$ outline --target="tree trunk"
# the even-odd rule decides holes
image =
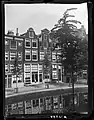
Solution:
[[[72,86],[73,98],[73,112],[75,110],[74,101],[74,81],[73,76],[73,72],[72,70],[71,74]]]
[[[17,81],[17,71],[16,74],[16,94],[18,92]]]

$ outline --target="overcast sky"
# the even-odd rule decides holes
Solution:
[[[71,19],[75,19],[81,22],[85,26],[86,30],[87,33],[88,31],[88,20],[87,7],[87,3],[82,3],[84,4],[5,4],[5,34],[7,34],[8,30],[13,30],[15,32],[17,27],[19,30],[19,34],[23,34],[24,33],[31,27],[35,30],[36,34],[40,34],[41,30],[45,28],[49,29],[50,30],[54,27],[54,23],[55,25],[59,19],[63,16],[63,13],[67,10],[65,9],[73,8],[77,8],[77,10],[74,10],[70,11],[70,14],[75,15],[75,18],[71,18]],[[77,25],[79,29],[79,27],[82,25]]]

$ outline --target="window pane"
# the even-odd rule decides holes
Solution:
[[[37,59],[37,55],[33,55],[33,59],[36,60]]]
[[[37,47],[36,44],[36,42],[33,42],[33,47]]]
[[[10,41],[6,40],[5,41],[5,45],[8,45],[8,42]]]
[[[15,48],[14,49],[17,47],[16,44],[17,41],[13,41],[15,40],[11,41],[11,48]]]
[[[26,59],[30,59],[30,55],[26,55]]]

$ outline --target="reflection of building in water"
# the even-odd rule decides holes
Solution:
[[[60,95],[50,96],[38,98],[36,99],[23,101],[16,103],[10,104],[5,106],[5,111],[6,115],[17,114],[40,114],[44,112],[49,111],[53,113],[62,113],[66,110],[70,110],[69,109],[71,110],[73,104],[72,103],[73,97],[72,99],[72,94],[62,94]],[[79,106],[87,105],[88,101],[88,97],[87,95],[89,94],[85,93],[76,93],[74,97],[74,102],[76,111],[77,110],[79,110]]]

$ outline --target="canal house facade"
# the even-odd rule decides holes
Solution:
[[[14,35],[14,34],[13,32],[9,32],[6,36],[5,34],[5,87],[8,88],[15,88],[16,86],[16,81],[18,86],[19,87],[23,86],[24,82],[24,75],[22,71],[21,73],[17,78],[17,82],[16,79],[16,75],[13,75],[12,70],[14,66],[15,57],[18,56],[18,68],[22,69],[23,71],[23,64],[24,66],[23,61],[23,44],[24,38],[20,37],[21,36]]]
[[[62,76],[63,72],[63,69],[61,65],[57,60],[58,60],[58,54],[60,54],[59,49],[58,47],[54,49],[54,52],[52,49],[52,45],[53,47],[52,41],[50,37],[50,31],[47,29],[45,29],[41,30],[41,34],[37,35],[36,35],[34,30],[33,28],[29,28],[24,34],[20,35],[13,35],[15,34],[11,32],[6,35],[5,36],[5,87],[8,88],[15,88],[16,86],[16,76],[12,75],[11,69],[13,69],[13,63],[15,59],[16,55],[18,55],[18,65],[22,70],[23,72],[19,76],[17,82],[17,86],[20,87],[24,86],[25,85],[30,85],[44,83],[44,79],[46,79],[45,75],[44,74],[44,65],[43,63],[44,57],[47,53],[48,57],[49,62],[50,60],[51,66],[52,67],[48,68],[52,70],[48,73],[48,79],[51,81],[59,80],[59,82],[63,82]]]

